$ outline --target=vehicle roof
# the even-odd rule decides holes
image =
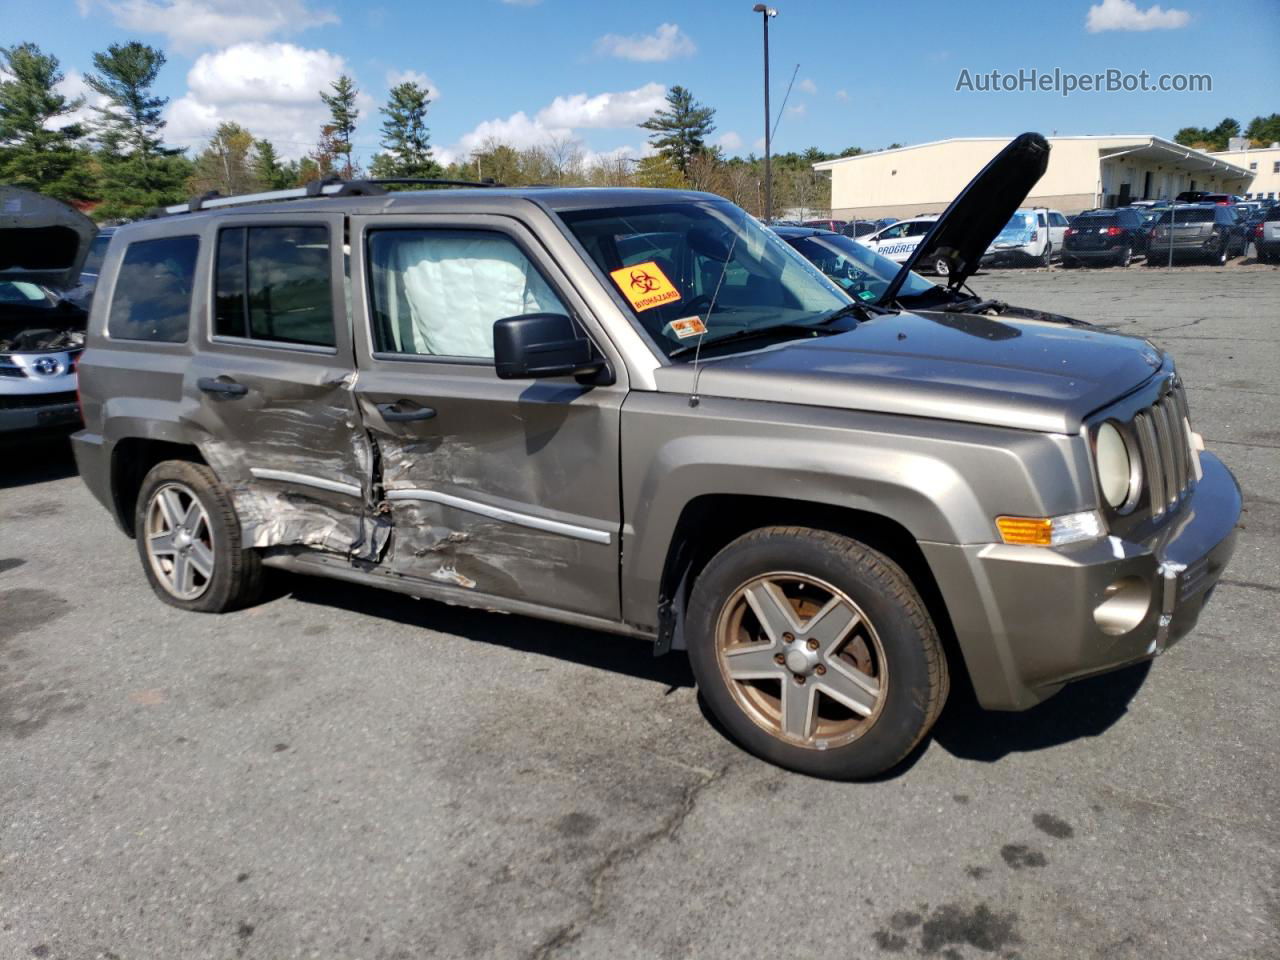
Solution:
[[[830,237],[835,236],[845,236],[834,231],[803,226],[790,226],[780,225],[769,227],[779,236],[785,238],[802,238],[814,236]]]
[[[438,211],[442,208],[458,213],[488,213],[509,211],[513,207],[529,203],[557,212],[587,209],[643,206],[680,202],[702,202],[729,203],[716,194],[685,190],[646,188],[582,187],[490,187],[388,192],[380,195],[327,196],[230,205],[187,213],[167,214],[145,222],[153,224],[172,222],[176,228],[208,218],[245,215],[295,215],[305,213],[384,214]]]

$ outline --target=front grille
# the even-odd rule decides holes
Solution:
[[[0,395],[0,409],[26,409],[64,404],[76,404],[77,396],[75,391],[27,395]]]
[[[1146,479],[1152,517],[1157,518],[1176,506],[1194,484],[1195,474],[1190,443],[1188,411],[1183,387],[1176,382],[1153,405],[1136,414],[1134,421],[1134,430],[1138,439]]]

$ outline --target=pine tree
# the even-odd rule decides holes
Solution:
[[[352,178],[354,171],[352,160],[352,136],[359,116],[356,101],[359,92],[350,76],[344,74],[330,84],[333,94],[320,93],[321,98],[330,110],[331,120],[326,126],[332,128],[331,133],[327,135],[332,139],[336,153],[345,158],[343,166],[343,175],[348,179]]]
[[[263,189],[270,190],[284,189],[296,185],[298,173],[296,164],[288,164],[281,161],[273,145],[270,141],[264,139],[255,141],[252,158],[252,164],[255,176]]]
[[[111,45],[105,53],[95,53],[93,60],[98,72],[85,77],[91,89],[107,98],[107,105],[94,108],[98,115],[96,135],[99,146],[97,157],[101,170],[102,206],[94,213],[105,218],[135,218],[158,206],[182,201],[193,167],[182,151],[163,147],[161,133],[165,124],[160,114],[168,98],[154,96],[151,89],[166,59],[161,51],[135,41]]]
[[[394,177],[427,178],[440,176],[441,168],[432,155],[425,119],[428,105],[428,90],[410,80],[391,88],[386,106],[379,111],[386,117],[382,125],[382,145],[386,152],[374,157],[372,171],[375,177]]]
[[[28,188],[62,200],[86,200],[92,193],[92,180],[88,151],[79,143],[86,132],[80,123],[58,123],[83,105],[83,98],[69,100],[55,89],[63,79],[56,56],[44,54],[36,44],[25,43],[0,49],[0,181]]]
[[[690,159],[706,150],[706,139],[714,130],[714,108],[699,104],[689,90],[677,85],[669,90],[666,97],[667,109],[657,111],[639,127],[652,131],[649,142],[684,175],[688,174]]]

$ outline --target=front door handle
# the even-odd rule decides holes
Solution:
[[[229,379],[202,377],[197,380],[197,385],[200,390],[207,393],[229,396],[243,396],[248,392],[248,388],[244,385]]]
[[[408,401],[398,401],[394,403],[383,403],[375,405],[386,422],[397,422],[416,421],[432,419],[437,415],[437,411],[433,408],[425,406],[416,406],[409,409],[398,409],[400,403],[408,403]]]

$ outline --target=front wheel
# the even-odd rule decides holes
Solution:
[[[751,532],[722,549],[699,575],[692,594],[687,623],[690,663],[706,703],[728,732],[750,752],[779,766],[815,776],[843,780],[863,779],[882,773],[900,762],[934,725],[949,688],[947,666],[937,632],[917,592],[901,568],[888,557],[851,538],[810,528],[772,527]]]
[[[242,547],[239,521],[226,491],[208,466],[184,461],[163,461],[145,476],[135,512],[135,535],[140,558],[153,591],[164,601],[182,609],[200,612],[221,612],[247,605],[259,594],[261,582],[261,563],[256,551]]]
[[[950,261],[945,257],[936,257],[933,263],[933,270],[936,275],[943,277],[949,276],[950,272]]]

